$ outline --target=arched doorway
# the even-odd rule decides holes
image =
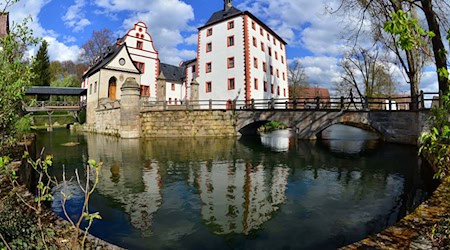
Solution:
[[[108,84],[108,98],[112,100],[115,100],[116,98],[117,79],[117,78],[113,76],[113,77],[110,78]]]

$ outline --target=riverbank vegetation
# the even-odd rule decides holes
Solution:
[[[88,206],[90,196],[94,191],[99,180],[98,175],[102,165],[90,160],[85,167],[86,175],[80,176],[76,173],[78,183],[84,194],[85,199],[80,214],[75,221],[68,218],[70,223],[65,223],[50,211],[48,205],[53,201],[53,193],[52,188],[58,185],[67,186],[65,179],[60,183],[53,177],[48,174],[48,168],[52,167],[52,157],[42,155],[35,160],[26,150],[27,136],[31,128],[31,117],[22,112],[22,104],[26,87],[38,82],[49,84],[48,68],[47,43],[43,42],[37,59],[28,57],[27,52],[30,47],[38,44],[41,40],[33,36],[33,32],[29,27],[30,18],[26,18],[22,23],[13,25],[7,35],[0,39],[0,93],[0,196],[0,249],[78,249],[95,248],[99,245],[87,245],[88,231],[94,220],[102,218],[98,213],[91,213]],[[0,1],[3,12],[19,0]],[[63,204],[65,210],[65,202],[72,196],[62,188]],[[31,194],[24,184],[30,180]],[[25,150],[24,159],[20,158]],[[41,73],[45,73],[44,77]]]

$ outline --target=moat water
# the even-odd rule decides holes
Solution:
[[[91,199],[90,210],[101,214],[102,220],[96,221],[90,231],[94,235],[119,246],[132,249],[333,249],[359,240],[390,226],[411,211],[431,193],[428,176],[418,157],[416,147],[379,142],[374,135],[352,128],[336,126],[324,132],[323,140],[313,142],[295,140],[286,130],[254,138],[181,138],[138,140],[126,140],[100,135],[71,133],[67,130],[57,130],[52,133],[40,132],[37,138],[37,152],[45,146],[45,153],[54,155],[54,165],[51,172],[61,180],[64,165],[67,178],[73,177],[76,168],[83,177],[85,163],[89,158],[103,162],[99,184]],[[69,213],[74,219],[80,213],[83,197],[74,179],[67,188],[74,194],[67,204]],[[57,214],[64,217],[61,207],[61,197],[57,189],[52,207]],[[69,142],[76,142],[72,147],[62,146]]]

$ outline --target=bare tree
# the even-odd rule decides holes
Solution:
[[[423,46],[409,50],[403,50],[398,45],[398,37],[384,31],[384,24],[391,20],[391,13],[402,10],[414,16],[418,16],[415,1],[411,0],[341,0],[341,6],[339,10],[333,13],[342,13],[345,17],[354,19],[355,10],[359,16],[360,26],[352,30],[347,38],[356,46],[361,35],[363,35],[363,24],[370,23],[370,30],[368,35],[372,38],[373,42],[392,52],[396,57],[396,63],[402,68],[406,75],[406,80],[410,85],[411,95],[414,99],[419,93],[419,86],[422,69],[426,61],[429,57],[429,43],[424,39]]]
[[[0,13],[5,13],[9,7],[13,5],[18,2],[20,1],[18,0],[4,0],[0,2]]]
[[[114,40],[113,32],[108,29],[104,29],[97,31],[93,31],[91,38],[87,42],[82,45],[84,52],[81,57],[83,61],[89,63],[93,63],[97,59],[101,57],[107,51],[109,46],[113,44]]]
[[[304,67],[303,66],[300,62],[299,60],[296,60],[290,64],[288,68],[288,81],[290,86],[289,87],[289,96],[295,98],[299,95],[299,91],[300,93],[302,87],[308,86],[307,78]]]
[[[387,69],[388,67],[388,63],[385,58],[381,55],[379,50],[374,50],[372,51],[361,48],[356,48],[345,55],[341,63],[341,65],[343,72],[341,77],[342,81],[337,83],[338,92],[343,95],[349,94],[350,90],[355,90],[360,97],[374,97],[393,94],[396,84],[391,74]]]

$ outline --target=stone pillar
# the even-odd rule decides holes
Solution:
[[[166,78],[162,70],[157,80],[157,100],[158,102],[162,102],[166,101]],[[163,105],[163,103],[160,103],[160,105]]]
[[[121,105],[120,114],[120,134],[121,138],[139,138],[141,133],[140,122],[140,87],[135,78],[129,78],[126,79],[125,83],[121,86],[121,96],[120,107]]]
[[[193,79],[191,83],[190,101],[192,105],[193,108],[198,108],[199,106],[199,102],[198,104],[199,98],[199,83],[195,80],[197,79]]]

